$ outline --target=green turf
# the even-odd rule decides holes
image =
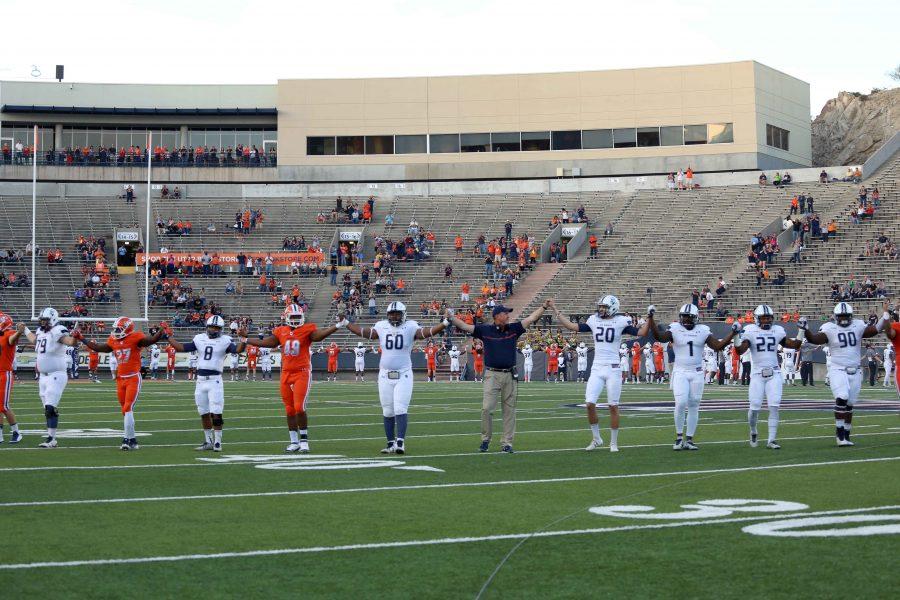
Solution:
[[[835,596],[892,597],[897,588],[898,535],[775,537],[746,534],[742,527],[783,518],[783,514],[735,513],[715,518],[659,519],[596,515],[589,507],[644,504],[666,513],[684,511],[680,506],[713,499],[760,499],[805,503],[807,513],[870,509],[865,515],[900,515],[900,502],[900,426],[896,410],[856,411],[854,448],[835,448],[832,419],[827,410],[782,410],[781,451],[747,447],[746,388],[707,386],[705,401],[734,400],[735,409],[702,412],[697,452],[672,452],[672,412],[623,410],[619,453],[582,451],[590,439],[582,409],[566,406],[581,401],[583,385],[534,383],[520,387],[518,432],[515,455],[498,453],[500,416],[491,453],[478,454],[481,385],[420,382],[416,382],[406,457],[383,457],[381,415],[374,383],[316,383],[310,405],[312,454],[283,458],[287,440],[276,383],[237,383],[226,385],[225,453],[200,455],[192,449],[201,441],[191,383],[146,382],[136,412],[142,450],[130,454],[118,450],[121,422],[112,384],[71,384],[60,405],[61,430],[114,430],[111,437],[60,438],[60,449],[36,450],[43,418],[34,383],[17,383],[12,402],[24,430],[33,430],[20,447],[0,446],[0,509],[3,537],[0,590],[20,596],[105,598],[315,596],[400,597],[518,598],[523,597],[828,597]],[[626,386],[622,403],[672,401],[667,386]],[[162,557],[179,560],[135,563],[35,566],[31,563]],[[786,388],[785,399],[829,400],[827,389]],[[290,549],[306,552],[186,560],[186,556]],[[864,388],[863,402],[896,402],[896,391]],[[391,542],[414,542],[398,547],[352,547]],[[434,471],[402,470],[396,466],[431,467]],[[505,539],[448,540],[508,535]],[[257,468],[284,464],[304,469]],[[140,499],[126,502],[92,502],[106,499]],[[765,411],[759,433],[766,435]],[[238,455],[257,458],[227,462]],[[606,410],[601,419],[608,438]]]

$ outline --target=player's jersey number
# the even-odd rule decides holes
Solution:
[[[404,343],[403,335],[398,333],[393,335],[386,335],[384,342],[384,346],[386,350],[399,350],[403,349]]]

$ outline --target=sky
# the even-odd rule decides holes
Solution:
[[[42,80],[53,80],[54,64],[65,64],[67,82],[274,84],[278,79],[489,74],[594,70],[712,63],[753,59],[810,83],[812,116],[841,90],[867,92],[874,87],[896,87],[886,74],[900,63],[900,2],[887,0],[820,1],[634,0],[624,2],[561,0],[538,2],[527,0],[358,0],[294,1],[171,0],[95,2],[0,0],[0,22],[7,23],[0,58],[0,79],[32,79],[35,65]],[[37,18],[35,32],[28,24]]]

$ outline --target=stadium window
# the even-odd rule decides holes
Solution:
[[[382,135],[378,136],[366,136],[365,141],[365,148],[366,154],[394,154],[394,139],[392,135]]]
[[[465,133],[460,135],[460,152],[491,152],[490,134],[488,133]]]
[[[597,129],[595,130],[586,130],[582,131],[582,147],[585,149],[594,149],[613,148],[613,137],[611,129]]]
[[[769,124],[766,124],[766,141],[767,145],[787,151],[789,148],[789,131]]]
[[[540,132],[521,132],[521,151],[543,151],[550,150],[551,144],[550,135],[550,131],[544,131]]]
[[[728,143],[733,143],[733,123],[714,123],[712,124],[708,124],[708,136],[707,140],[709,144]]]
[[[623,148],[636,147],[636,128],[618,128],[613,130],[614,146],[616,148]]]
[[[335,155],[335,137],[331,136],[332,137],[307,137],[307,155]]]
[[[684,144],[684,131],[683,126],[664,126],[660,128],[660,146],[680,146]]]
[[[430,134],[430,153],[456,153],[460,151],[459,142],[459,134]]]
[[[554,150],[564,150],[581,149],[581,130],[572,130],[570,131],[555,131],[551,133],[551,148]]]
[[[660,132],[658,127],[643,127],[637,129],[637,147],[649,147],[660,146]]]
[[[364,136],[337,136],[336,141],[336,149],[338,155],[360,155],[365,153],[365,149]]]
[[[395,154],[423,154],[427,153],[427,140],[425,135],[397,135],[395,138]]]
[[[520,132],[504,132],[502,133],[492,133],[491,138],[492,148],[494,152],[516,151],[521,151]]]
[[[684,144],[687,145],[707,144],[707,124],[701,125],[684,125]]]

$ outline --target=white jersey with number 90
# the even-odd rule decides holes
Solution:
[[[393,326],[386,320],[381,320],[374,325],[372,329],[378,336],[381,350],[380,363],[380,369],[395,371],[411,369],[411,352],[413,348],[415,337],[420,328],[417,322],[411,320],[403,322],[398,326]]]

